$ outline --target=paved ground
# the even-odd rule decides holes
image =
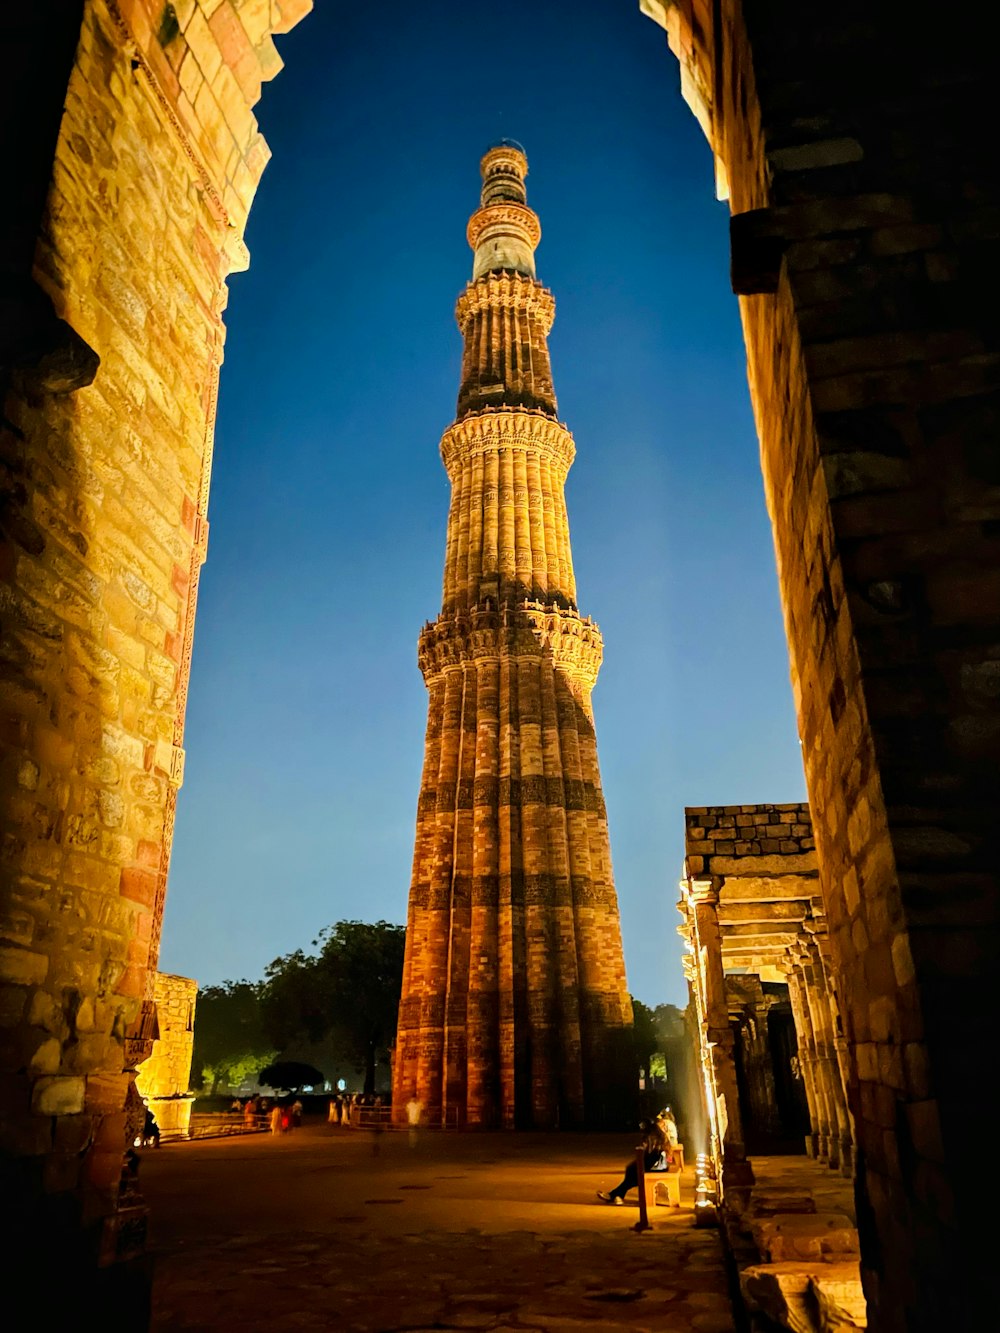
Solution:
[[[613,1208],[596,1201],[595,1190],[615,1184],[632,1145],[627,1136],[426,1134],[411,1149],[405,1133],[372,1133],[308,1124],[287,1137],[254,1136],[171,1145],[145,1154],[140,1179],[153,1210],[154,1330],[338,1329],[353,1333],[416,1333],[420,1330],[469,1329],[577,1333],[581,1330],[734,1333],[719,1233],[693,1228],[691,1168],[684,1173],[681,1209],[655,1208],[652,1231],[636,1235],[637,1202]]]

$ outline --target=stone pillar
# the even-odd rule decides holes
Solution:
[[[716,1107],[721,1163],[720,1180],[725,1201],[736,1213],[745,1210],[754,1178],[746,1154],[733,1053],[734,1035],[730,1025],[726,997],[718,911],[719,883],[714,879],[687,881],[689,913],[700,981],[704,1041],[710,1056],[710,1071]]]
[[[829,985],[815,941],[808,932],[802,939],[802,958],[807,1000],[812,1018],[816,1045],[817,1068],[825,1095],[828,1128],[827,1157],[829,1166],[843,1169],[842,1150],[845,1143],[851,1148],[851,1128],[843,1082],[834,1043],[835,1029],[829,998]]]
[[[838,1121],[836,1087],[840,1075],[832,1073],[833,1059],[827,1032],[827,1012],[822,991],[822,979],[815,954],[808,937],[801,935],[798,954],[804,1004],[808,1013],[813,1045],[815,1078],[820,1100],[822,1125],[819,1156],[832,1167],[839,1167],[840,1126]]]
[[[140,1066],[136,1080],[136,1090],[155,1117],[163,1141],[188,1137],[193,1097],[189,1092],[194,1030],[194,1015],[198,985],[193,979],[157,972],[154,984],[157,1034],[149,1058]]]
[[[789,954],[787,975],[790,999],[797,1038],[799,1067],[802,1075],[810,1121],[810,1133],[806,1136],[805,1145],[807,1154],[813,1158],[820,1157],[823,1138],[824,1111],[817,1086],[815,1046],[808,1010],[804,999],[802,978],[796,958]]]
[[[829,1037],[838,1102],[838,1124],[840,1128],[840,1171],[846,1178],[854,1177],[856,1131],[847,1093],[849,1075],[848,1050],[839,1004],[837,982],[832,960],[830,939],[824,922],[809,922],[806,927],[812,935],[823,979],[822,994],[828,1013]]]

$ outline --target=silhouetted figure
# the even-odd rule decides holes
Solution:
[[[152,1143],[158,1149],[160,1146],[160,1141],[161,1133],[151,1110],[147,1108],[145,1116],[142,1134],[142,1140],[145,1147]]]
[[[662,1116],[658,1116],[648,1129],[641,1144],[644,1155],[644,1168],[646,1172],[666,1172],[670,1164],[670,1155],[667,1137],[663,1124]],[[632,1160],[626,1165],[622,1181],[609,1192],[598,1190],[597,1195],[604,1203],[623,1205],[625,1195],[632,1189],[636,1187],[638,1174],[636,1161]]]

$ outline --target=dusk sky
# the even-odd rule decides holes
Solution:
[[[179,802],[160,968],[210,982],[262,975],[265,965],[341,918],[405,920],[427,698],[415,658],[418,630],[439,612],[449,491],[437,444],[455,412],[461,350],[453,303],[472,273],[464,226],[479,200],[479,157],[501,135],[520,140],[529,155],[528,199],[543,223],[537,275],[556,294],[557,316],[550,343],[559,411],[578,444],[567,492],[580,610],[600,624],[606,652],[593,701],[631,992],[648,1004],[687,1002],[676,929],[684,805],[800,801],[805,795],[737,306],[728,284],[728,207],[714,199],[711,152],[679,93],[679,71],[662,31],[639,13],[638,0],[431,1],[388,8],[317,0],[316,11],[278,45],[287,68],[265,90],[256,114],[273,153],[249,221],[250,270],[231,279],[210,508],[211,534],[200,594],[186,735],[187,771]]]

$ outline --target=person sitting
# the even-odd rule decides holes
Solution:
[[[671,1150],[679,1145],[677,1126],[671,1109],[668,1105],[657,1117],[657,1121],[661,1122],[668,1141],[668,1145]]]
[[[643,1151],[645,1172],[666,1172],[670,1164],[670,1154],[668,1141],[662,1119],[659,1115],[648,1128],[640,1146]],[[638,1173],[636,1160],[632,1160],[626,1165],[622,1181],[609,1192],[598,1190],[596,1195],[604,1202],[611,1204],[622,1205],[626,1194],[638,1184]]]

